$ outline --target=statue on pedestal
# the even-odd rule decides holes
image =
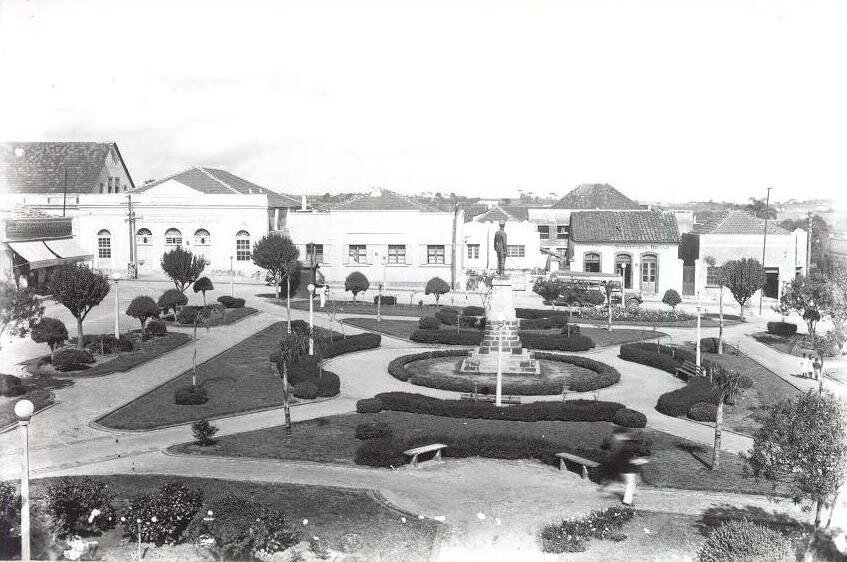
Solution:
[[[494,248],[497,255],[497,272],[498,276],[505,276],[505,263],[507,251],[507,236],[504,229],[505,227],[505,221],[499,221],[499,229],[494,236]]]

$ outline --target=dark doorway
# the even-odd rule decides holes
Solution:
[[[682,287],[683,291],[683,295],[695,295],[695,266],[683,266],[683,283]]]
[[[765,274],[764,297],[777,299],[779,295],[779,272],[778,268],[765,268]]]

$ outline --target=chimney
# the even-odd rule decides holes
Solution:
[[[307,197],[305,194],[301,196],[301,211],[308,211],[308,206]]]

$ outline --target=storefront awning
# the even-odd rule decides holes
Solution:
[[[66,238],[64,239],[45,240],[44,243],[53,253],[63,259],[63,263],[78,261],[87,261],[93,259],[93,255],[87,252],[79,246],[73,238]]]
[[[31,269],[38,269],[57,265],[66,261],[53,254],[43,241],[37,240],[38,241],[7,242],[8,246],[15,252],[28,262]]]

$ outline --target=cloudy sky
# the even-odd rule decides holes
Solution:
[[[691,199],[744,200],[773,186],[775,200],[831,196],[847,187],[847,2],[761,0],[573,1],[284,2],[0,0],[0,140],[116,140],[137,183],[197,164],[222,167],[279,191],[318,193],[382,186],[408,193],[435,191],[487,196],[516,194],[518,188],[539,194],[562,193],[582,182],[610,182],[635,199],[678,201]]]

